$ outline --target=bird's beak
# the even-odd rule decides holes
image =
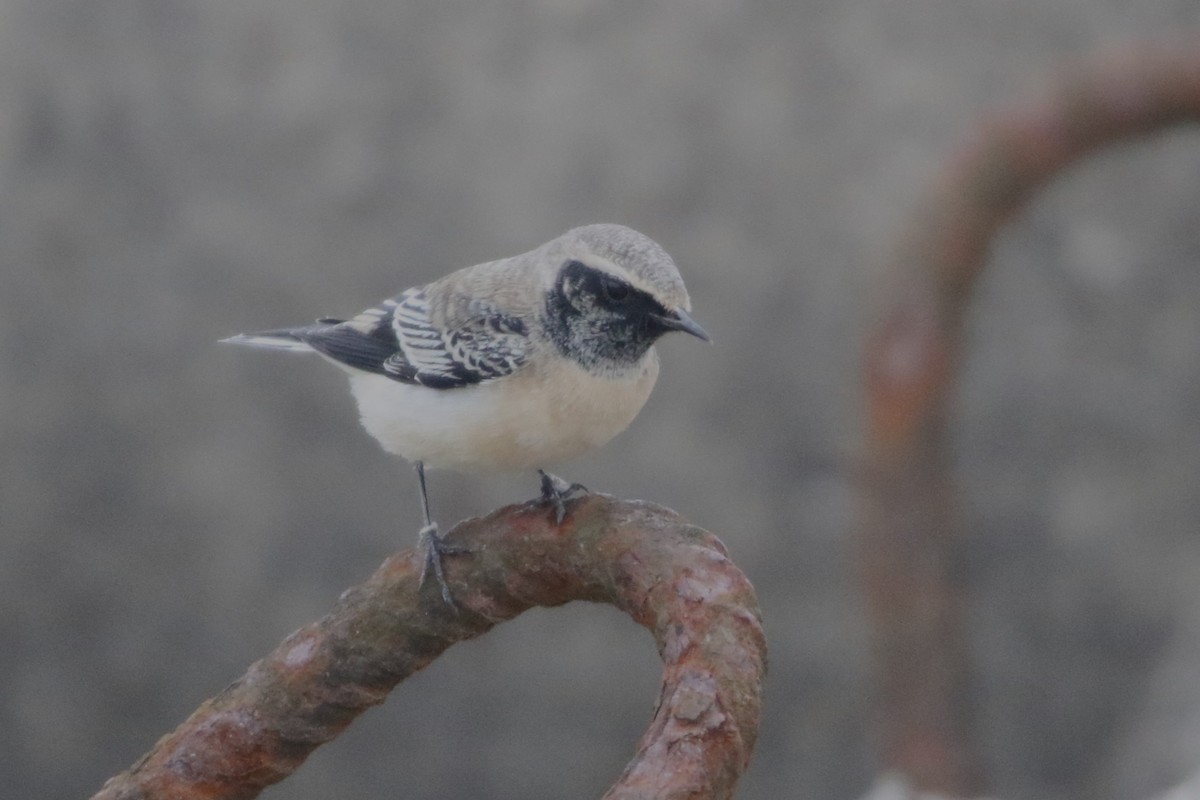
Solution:
[[[654,314],[654,319],[666,330],[676,330],[688,333],[704,341],[711,343],[711,338],[698,323],[694,321],[690,315],[682,309],[674,309],[663,315]]]

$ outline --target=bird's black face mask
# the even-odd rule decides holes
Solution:
[[[707,335],[688,317],[669,311],[649,294],[606,272],[573,260],[564,265],[546,302],[545,323],[547,333],[563,355],[575,361],[589,371],[621,370],[637,363],[660,336],[672,330],[682,330],[707,339]]]

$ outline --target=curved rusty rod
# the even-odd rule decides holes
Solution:
[[[459,523],[447,536],[450,543],[471,547],[471,554],[446,559],[447,577],[462,610],[455,614],[428,583],[418,595],[420,559],[413,550],[390,556],[366,582],[345,592],[330,614],[287,637],[274,652],[251,666],[244,676],[204,704],[127,771],[109,780],[93,800],[250,798],[292,773],[317,746],[336,737],[358,714],[383,701],[390,690],[457,642],[477,636],[535,606],[556,606],[575,599],[611,603],[653,632],[665,667],[657,711],[632,760],[605,798],[729,798],[749,761],[759,721],[766,652],[754,590],[715,537],[662,507],[592,495],[570,505],[570,515],[559,529],[543,504],[504,507],[488,516]]]
[[[885,767],[906,775],[916,788],[956,796],[976,795],[982,787],[979,751],[973,737],[968,646],[962,615],[965,596],[956,560],[958,524],[948,444],[948,411],[963,349],[962,320],[997,229],[1028,202],[1037,189],[1065,167],[1096,149],[1181,123],[1200,121],[1200,37],[1168,44],[1126,46],[1105,51],[1069,70],[1037,101],[1001,110],[983,121],[942,172],[893,254],[888,302],[867,343],[864,368],[867,424],[865,454],[867,483],[859,539],[864,586],[875,629],[875,650],[880,678],[882,754]]]

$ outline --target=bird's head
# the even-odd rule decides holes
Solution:
[[[682,331],[709,342],[709,336],[690,316],[690,299],[676,265],[662,247],[637,231],[618,225],[592,225],[571,230],[546,246],[544,253],[546,288],[546,325],[548,333],[562,352],[590,370],[619,371],[639,362],[658,338],[671,331]]]

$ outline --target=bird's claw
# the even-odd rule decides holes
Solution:
[[[471,552],[467,546],[448,544],[439,536],[437,523],[429,523],[419,531],[419,543],[424,552],[424,561],[419,580],[419,587],[423,587],[428,574],[432,571],[440,589],[442,600],[456,612],[460,609],[455,601],[445,578],[442,560],[442,556],[465,554]]]
[[[556,525],[561,525],[566,515],[565,501],[578,493],[589,493],[588,488],[579,482],[569,483],[557,476],[540,469],[538,471],[541,476],[541,501],[551,504],[555,510]]]

